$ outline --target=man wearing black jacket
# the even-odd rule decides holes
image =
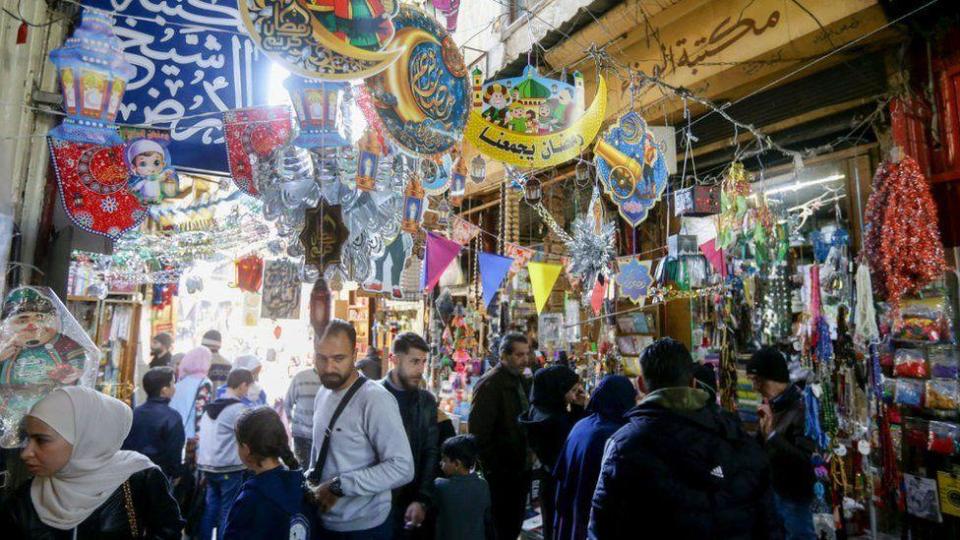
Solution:
[[[592,503],[589,538],[595,540],[613,540],[643,538],[699,539],[707,538],[738,539],[774,539],[782,537],[781,525],[773,504],[768,462],[762,450],[733,417],[708,406],[708,393],[695,388],[693,359],[684,345],[668,337],[648,346],[641,357],[642,380],[648,393],[637,407],[627,413],[628,423],[615,433],[607,443],[600,475]]]
[[[410,445],[414,463],[414,481],[393,491],[392,514],[395,538],[431,538],[431,529],[423,525],[433,501],[433,487],[439,460],[437,402],[435,398],[429,391],[419,388],[427,362],[429,346],[422,337],[411,331],[398,335],[394,340],[392,349],[395,366],[382,381],[385,388],[397,399],[401,416]]]
[[[796,384],[791,384],[786,360],[781,352],[773,347],[759,349],[752,357],[746,368],[756,390],[765,400],[758,410],[759,418],[758,439],[766,451],[770,460],[776,504],[785,526],[788,540],[805,540],[815,538],[811,506],[815,476],[811,459],[816,446],[813,440],[805,436],[805,407],[802,390]]]

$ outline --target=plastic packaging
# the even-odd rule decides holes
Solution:
[[[957,452],[958,446],[958,441],[960,441],[960,426],[952,423],[935,421],[929,422],[929,431],[927,449],[932,452],[944,455],[952,455]]]
[[[926,382],[925,406],[930,409],[945,410],[956,410],[960,405],[960,384],[956,380],[940,379],[933,379]]]
[[[897,404],[913,407],[923,407],[924,385],[924,381],[911,379],[897,379],[896,385],[895,400]]]
[[[884,402],[889,404],[894,402],[896,390],[896,379],[888,377],[883,377],[882,383],[883,399]]]
[[[927,447],[928,438],[929,422],[921,418],[913,417],[906,417],[903,424],[902,440],[904,445],[921,449]]]
[[[929,377],[929,371],[923,351],[919,349],[898,348],[894,355],[894,374],[899,377],[920,378],[925,378]]]
[[[958,352],[954,346],[950,345],[932,345],[927,348],[927,356],[932,377],[936,378],[951,379],[957,379],[960,374],[960,358],[958,358]]]
[[[893,338],[899,341],[932,342],[953,342],[952,322],[953,316],[949,307],[949,301],[942,296],[920,299],[907,299],[902,302],[899,317],[892,322]]]

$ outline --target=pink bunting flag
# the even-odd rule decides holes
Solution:
[[[723,249],[716,249],[716,239],[711,239],[699,246],[702,253],[714,269],[716,271],[720,274],[723,279],[726,279],[727,275],[726,265],[724,263],[724,258]]]
[[[510,271],[509,276],[512,276],[527,266],[529,262],[533,257],[535,253],[534,251],[510,242],[505,242],[504,247],[504,256],[514,259]]]
[[[432,232],[428,232],[426,240],[425,261],[423,279],[421,284],[424,291],[431,291],[449,265],[459,254],[462,249],[461,245],[445,238]]]
[[[454,216],[451,223],[451,239],[460,244],[465,246],[479,234],[481,229],[472,223],[459,217]]]
[[[602,283],[598,279],[591,294],[591,306],[595,316],[599,316],[600,314],[607,287],[606,280]]]

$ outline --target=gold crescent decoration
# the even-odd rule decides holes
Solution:
[[[388,134],[406,152],[423,157],[435,156],[448,151],[460,141],[470,106],[470,86],[462,56],[453,40],[441,26],[429,15],[411,6],[403,5],[393,21],[397,29],[391,46],[403,51],[398,60],[384,71],[364,81],[374,102],[374,107]]]
[[[564,129],[546,134],[521,133],[493,122],[484,117],[481,108],[475,105],[470,114],[465,131],[465,138],[483,154],[502,162],[523,168],[536,168],[554,166],[579,156],[598,134],[604,118],[607,99],[607,89],[604,77],[600,76],[595,97],[588,109],[577,119]]]
[[[340,38],[326,28],[320,20],[316,10],[305,7],[303,0],[239,0],[239,11],[250,36],[261,50],[292,72],[305,77],[326,80],[345,80],[362,79],[379,73],[395,62],[403,52],[402,48],[393,47],[389,50],[378,51],[357,47]]]

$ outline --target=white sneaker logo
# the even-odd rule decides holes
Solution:
[[[720,479],[724,479],[724,475],[721,466],[718,465],[718,466],[711,470],[710,474],[715,477]]]

